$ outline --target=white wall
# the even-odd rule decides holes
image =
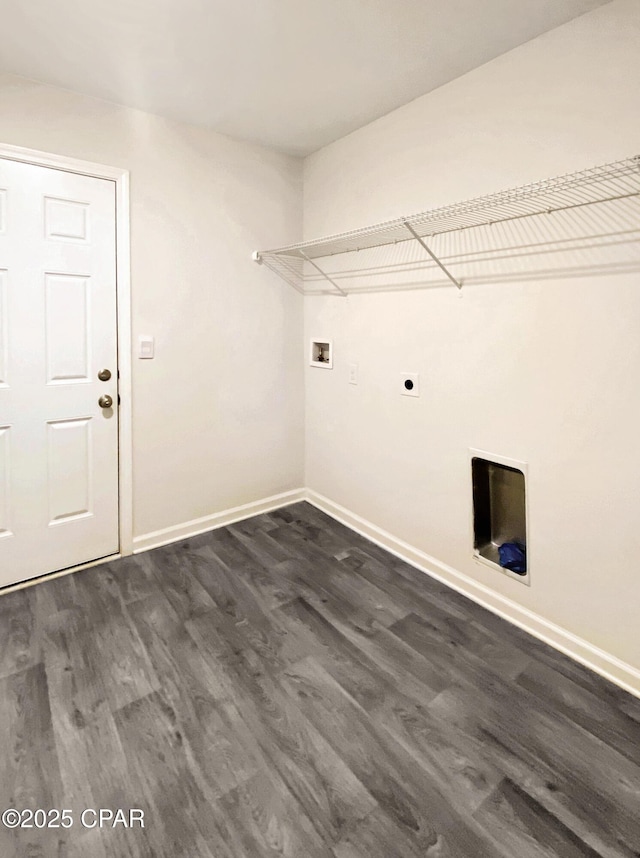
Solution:
[[[454,287],[414,292],[306,299],[306,336],[334,338],[334,370],[307,369],[307,485],[458,571],[636,667],[640,667],[638,612],[640,537],[640,285],[638,275],[628,275],[468,287],[459,298]],[[640,153],[640,4],[635,0],[617,0],[509,53],[312,155],[305,163],[305,239],[330,234]],[[475,562],[471,556],[469,446],[529,462],[531,589]],[[398,395],[398,373],[407,370],[421,373],[422,398],[412,399]],[[359,363],[360,385],[348,385],[347,364]]]
[[[0,76],[0,142],[125,168],[131,171],[133,337],[147,333],[156,336],[156,359],[133,362],[134,469],[134,535],[141,536],[302,485],[303,463],[303,374],[299,356],[299,333],[302,322],[301,298],[251,263],[251,250],[295,241],[301,227],[301,163],[297,160],[203,130],[10,76]]]

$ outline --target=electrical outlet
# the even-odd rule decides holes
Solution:
[[[408,373],[401,373],[401,386],[400,391],[401,395],[419,397],[419,373]]]
[[[349,374],[348,378],[349,384],[356,385],[358,384],[358,364],[353,363],[349,365]]]

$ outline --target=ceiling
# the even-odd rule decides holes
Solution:
[[[307,154],[509,50],[609,0],[339,0],[54,0],[0,0],[3,37],[0,43],[0,71],[9,72],[201,126],[298,155]]]

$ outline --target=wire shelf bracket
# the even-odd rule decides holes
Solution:
[[[326,280],[336,289],[340,296],[345,297],[347,296],[347,292],[346,292],[325,272],[320,268],[316,262],[308,257],[304,251],[300,250],[300,255],[314,268],[319,272],[322,277]]]
[[[253,260],[266,266],[300,293],[344,296],[367,289],[357,284],[357,278],[379,278],[370,291],[395,287],[393,277],[399,271],[427,270],[432,279],[441,272],[460,290],[463,282],[489,282],[505,276],[498,268],[500,264],[521,265],[515,277],[524,276],[523,259],[533,260],[533,275],[549,276],[552,271],[562,271],[562,265],[552,265],[565,252],[574,254],[566,265],[596,272],[608,265],[610,270],[637,270],[640,263],[640,155],[627,159],[514,188],[359,229],[270,250],[253,252]],[[383,258],[377,249],[396,245],[412,257],[407,261],[389,263],[389,252]],[[417,245],[428,254],[428,260],[408,249]],[[426,282],[423,275],[408,286],[417,289]],[[546,253],[551,262],[544,269],[537,261]],[[586,261],[576,255],[588,252],[596,255]],[[624,259],[610,255],[624,252],[631,255]],[[611,253],[604,262],[596,254]],[[330,260],[334,257],[344,257],[344,263]],[[381,280],[380,270],[388,271]],[[444,285],[442,278],[435,285]]]
[[[458,289],[462,289],[462,282],[455,278],[447,268],[428,246],[425,241],[414,229],[408,221],[405,221],[405,225],[407,229],[445,274],[454,284]]]

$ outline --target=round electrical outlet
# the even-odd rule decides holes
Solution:
[[[398,380],[399,384],[398,391],[402,396],[419,397],[419,377],[418,373],[401,371],[400,376]]]

